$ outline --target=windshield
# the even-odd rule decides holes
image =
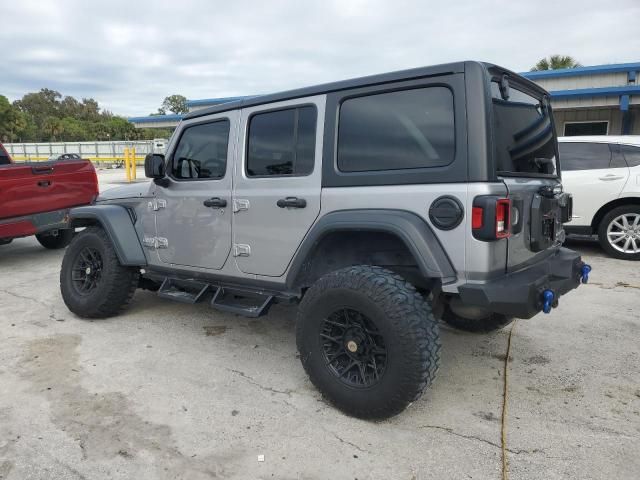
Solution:
[[[496,146],[496,161],[498,174],[507,175],[557,175],[557,164],[556,160],[555,135],[551,118],[551,110],[547,98],[537,98],[505,82],[504,77],[500,85],[496,80],[491,82],[493,110],[494,134]]]

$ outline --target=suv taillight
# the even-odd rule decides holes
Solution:
[[[496,239],[507,238],[511,235],[511,200],[509,199],[504,198],[496,200],[495,215],[495,235]]]
[[[472,228],[473,236],[480,240],[490,241],[511,237],[511,217],[512,203],[510,199],[493,196],[479,196],[474,199],[472,211]]]

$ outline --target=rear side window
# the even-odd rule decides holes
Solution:
[[[627,145],[620,145],[620,148],[629,167],[635,167],[640,165],[640,147],[638,147]]]
[[[445,87],[428,87],[423,88],[385,93],[353,98],[344,101],[340,108],[338,135],[337,160],[339,170],[346,172],[374,171],[423,168],[446,166],[453,161],[455,153],[454,108],[452,91]]]
[[[315,152],[316,122],[317,112],[315,107],[310,106],[261,113],[251,116],[249,124],[247,161],[246,172],[248,177],[281,176],[301,176],[308,175],[313,171]]]
[[[539,96],[535,96],[519,89],[514,85],[509,85],[508,90],[502,92],[498,83],[492,80],[491,86],[493,109],[493,129],[496,152],[497,173],[504,175],[515,174],[557,174],[555,145],[556,140],[551,119],[551,108],[547,100]]]
[[[602,169],[610,168],[611,160],[611,151],[609,145],[605,143],[561,142],[559,145],[561,167],[563,171]]]
[[[187,128],[183,131],[173,157],[171,172],[172,176],[177,179],[219,179],[225,176],[227,161],[228,142],[230,125],[228,119],[211,123],[196,125]]]

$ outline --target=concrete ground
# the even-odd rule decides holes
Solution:
[[[442,327],[442,365],[435,385],[405,412],[391,420],[375,423],[349,418],[325,403],[304,374],[295,349],[293,307],[274,307],[268,316],[253,320],[211,310],[206,305],[185,305],[162,300],[146,290],[137,292],[130,309],[120,317],[98,321],[80,320],[67,310],[59,295],[58,276],[63,252],[45,250],[31,237],[0,248],[0,479],[271,479],[500,479],[500,422],[507,329],[488,335],[472,335]],[[572,241],[569,246],[580,251],[594,268],[590,283],[562,298],[558,310],[515,324],[509,371],[508,439],[510,475],[513,479],[609,478],[628,479],[640,477],[640,271],[637,264],[607,258],[593,241]],[[119,182],[122,170],[100,174],[103,182]]]

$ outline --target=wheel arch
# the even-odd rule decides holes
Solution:
[[[134,221],[128,209],[120,205],[93,205],[73,208],[69,213],[70,224],[73,228],[99,225],[104,229],[115,249],[118,259],[123,266],[145,266],[147,262],[134,225]]]
[[[436,280],[445,284],[456,279],[456,273],[444,249],[428,223],[416,214],[404,210],[384,209],[340,210],[329,213],[320,218],[308,233],[298,249],[287,274],[286,283],[289,288],[296,289],[307,286],[324,274],[344,267],[363,263],[391,267],[383,262],[366,260],[380,258],[392,260],[397,267],[415,267],[416,272],[421,279]]]
[[[615,208],[626,205],[640,205],[640,197],[620,197],[616,199],[607,203],[598,209],[592,220],[591,224],[591,228],[593,233],[597,233],[600,223],[604,217],[607,213]]]

